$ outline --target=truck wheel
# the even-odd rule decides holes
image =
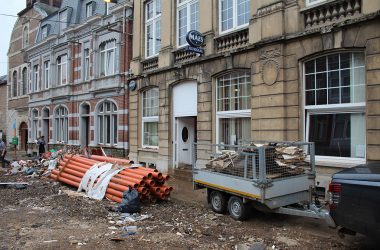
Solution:
[[[243,220],[246,218],[247,214],[247,207],[245,203],[244,205],[242,198],[234,196],[231,196],[228,202],[228,207],[229,213],[232,218],[236,220]]]
[[[213,191],[210,192],[210,196],[209,198],[211,207],[214,212],[219,213],[225,213],[227,209],[227,199],[225,195],[221,192],[213,190]]]

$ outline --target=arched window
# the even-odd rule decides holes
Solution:
[[[12,96],[15,97],[17,96],[17,71],[15,71],[13,72],[12,81]]]
[[[24,48],[28,47],[29,41],[29,33],[28,26],[25,26],[23,29],[23,48]]]
[[[103,42],[100,46],[100,75],[105,76],[111,75],[115,73],[115,60],[116,42],[115,40],[111,40],[113,41]]]
[[[54,117],[54,138],[56,142],[60,142],[67,143],[68,141],[68,109],[62,106],[60,106],[55,110]]]
[[[304,62],[305,113],[306,135],[308,141],[315,142],[315,152],[317,156],[322,156],[328,160],[334,157],[350,157],[350,161],[354,158],[365,158],[366,142],[365,117],[365,54],[362,52],[345,52],[326,55]]]
[[[142,95],[142,126],[143,138],[142,143],[143,141],[143,147],[158,147],[158,135],[159,107],[158,102],[159,104],[159,90],[156,86],[156,88],[152,88],[143,92]]]
[[[26,95],[27,93],[28,76],[27,72],[27,68],[25,67],[22,72],[22,95]]]
[[[109,101],[104,101],[98,105],[97,112],[97,140],[99,144],[108,145],[116,145],[117,143],[118,124],[117,120],[117,107],[113,102]]]
[[[31,133],[31,138],[32,140],[36,140],[38,135],[38,110],[34,109],[32,111],[31,118],[32,116]]]
[[[236,72],[227,74],[217,79],[216,91],[217,105],[216,119],[217,125],[218,143],[225,144],[237,144],[241,139],[250,140],[251,128],[251,80],[249,72]]]

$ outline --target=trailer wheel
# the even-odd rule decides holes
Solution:
[[[236,220],[243,220],[246,218],[247,214],[247,208],[246,204],[244,204],[242,199],[239,197],[235,196],[231,196],[228,202],[228,207],[229,213],[232,218]]]
[[[214,191],[211,191],[209,195],[210,195],[209,199],[212,210],[217,213],[225,213],[227,209],[227,199],[225,195],[222,192],[213,190]]]

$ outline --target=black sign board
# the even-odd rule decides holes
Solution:
[[[195,47],[199,47],[203,45],[204,43],[204,36],[199,32],[195,30],[192,30],[187,33],[186,40],[190,46]]]

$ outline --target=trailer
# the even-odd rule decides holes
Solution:
[[[231,217],[237,220],[244,220],[249,212],[250,206],[262,211],[324,219],[330,227],[336,227],[329,214],[329,211],[322,206],[314,195],[315,183],[315,158],[314,143],[308,142],[270,142],[266,141],[252,142],[241,142],[237,145],[213,144],[199,142],[193,143],[192,172],[194,189],[206,188],[208,201],[213,211],[219,213],[224,213],[228,211]]]

